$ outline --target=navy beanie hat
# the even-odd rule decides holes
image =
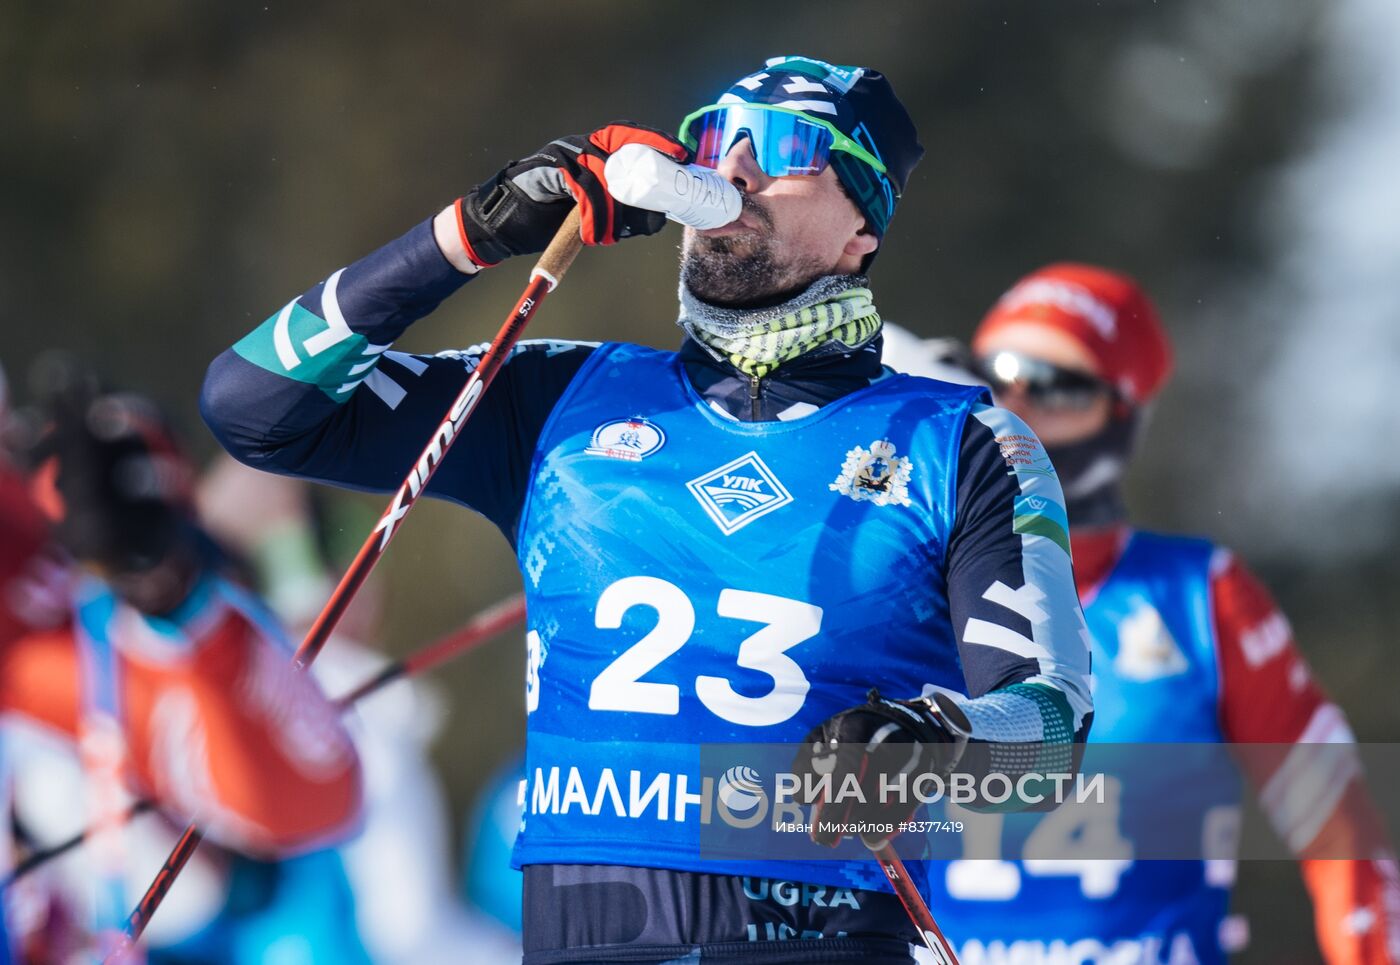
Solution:
[[[897,202],[924,151],[911,118],[884,75],[870,68],[834,65],[802,56],[769,57],[764,68],[740,79],[719,99],[718,103],[748,102],[769,104],[801,111],[831,123],[883,162],[888,170],[884,175],[846,151],[831,151],[831,167],[875,234],[883,238]]]

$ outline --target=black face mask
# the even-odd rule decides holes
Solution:
[[[1088,528],[1115,524],[1126,518],[1121,486],[1127,466],[1135,446],[1141,421],[1140,410],[1119,405],[1103,429],[1091,437],[1060,446],[1045,446],[1046,452],[1055,468],[1065,495],[1067,513],[1072,528]]]

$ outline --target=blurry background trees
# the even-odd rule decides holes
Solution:
[[[97,364],[112,381],[152,393],[171,409],[198,453],[214,452],[194,406],[205,365],[215,354],[317,279],[406,229],[495,170],[554,136],[624,116],[666,128],[772,53],[802,53],[886,71],[918,121],[928,153],[906,195],[873,278],[883,314],[921,333],[967,336],[980,315],[1017,276],[1052,259],[1096,260],[1134,273],[1155,293],[1178,345],[1178,375],[1158,410],[1131,492],[1142,523],[1214,536],[1246,555],[1275,588],[1319,674],[1346,707],[1362,740],[1392,740],[1400,730],[1389,637],[1400,613],[1395,593],[1399,410],[1390,396],[1400,356],[1400,192],[1391,173],[1400,154],[1400,72],[1388,47],[1400,33],[1400,6],[1385,0],[1252,0],[806,3],[448,2],[245,4],[159,0],[97,5],[16,0],[0,7],[0,356],[20,397],[27,366],[41,349],[64,345]],[[383,567],[391,597],[389,650],[402,653],[517,586],[507,545],[482,519],[436,504],[421,508]],[[530,334],[674,344],[675,227],[659,238],[586,253]],[[442,673],[455,702],[440,757],[459,807],[521,740],[523,646],[508,639]],[[1291,865],[1246,865],[1238,903],[1257,925],[1248,961],[1312,959],[1303,894]],[[489,272],[403,340],[408,349],[432,350],[489,339],[523,281],[520,265]],[[380,500],[343,497],[372,517]]]

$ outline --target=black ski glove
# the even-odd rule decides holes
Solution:
[[[963,710],[943,694],[912,700],[888,700],[871,688],[866,703],[835,714],[808,734],[794,766],[798,776],[815,781],[829,773],[831,794],[821,793],[807,803],[812,805],[810,836],[815,843],[835,847],[845,835],[844,825],[889,825],[891,831],[860,834],[869,847],[882,847],[916,811],[920,803],[911,790],[916,776],[934,772],[945,779],[958,763],[972,728]],[[852,774],[860,789],[860,796],[840,793]],[[895,785],[904,773],[904,792],[882,793],[886,784]]]
[[[575,203],[581,208],[581,238],[584,244],[612,244],[623,238],[657,233],[665,224],[665,215],[615,202],[608,190],[603,170],[608,156],[625,144],[638,143],[654,149],[681,163],[689,158],[689,150],[668,134],[621,120],[584,135],[561,137],[528,157],[510,164],[457,202],[459,224],[468,256],[483,268],[512,256],[543,251]]]

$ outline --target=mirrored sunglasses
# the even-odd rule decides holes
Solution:
[[[768,177],[809,176],[820,174],[829,164],[831,151],[840,150],[855,156],[883,175],[886,171],[885,165],[866,149],[828,122],[789,108],[760,104],[725,104],[704,106],[683,119],[678,135],[681,141],[696,152],[695,164],[715,169],[740,138],[747,137],[758,165]]]
[[[974,372],[989,385],[995,395],[1013,388],[1023,391],[1033,403],[1044,408],[1085,409],[1102,397],[1116,397],[1117,392],[1109,382],[1083,371],[1061,367],[1026,354],[1009,351],[999,351],[973,359]]]

